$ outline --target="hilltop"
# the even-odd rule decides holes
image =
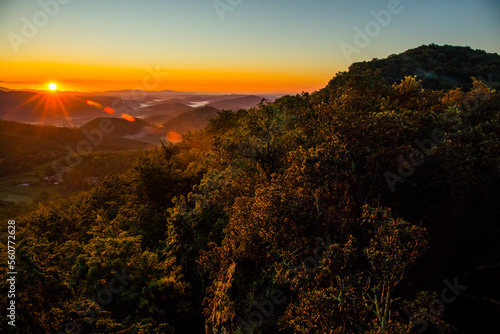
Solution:
[[[462,47],[446,45],[442,46],[431,44],[411,49],[399,54],[393,54],[383,59],[354,63],[349,68],[349,75],[356,75],[369,70],[377,74],[388,84],[400,82],[406,76],[413,76],[422,81],[423,87],[430,89],[450,89],[458,86],[467,90],[472,88],[471,77],[482,78],[493,83],[492,88],[496,89],[500,88],[500,55],[493,53],[488,53],[482,50],[475,50],[469,47]]]
[[[132,122],[119,118],[104,118],[100,117],[86,123],[78,129],[91,131],[90,130],[99,128],[100,122],[104,119],[108,121],[113,130],[109,135],[121,137],[135,135],[139,133],[148,127],[151,127],[152,125],[146,121],[137,118]]]
[[[204,128],[208,123],[209,119],[215,117],[219,114],[220,110],[210,106],[207,106],[195,109],[185,112],[169,120],[163,124],[163,129],[168,132],[172,131],[181,134],[183,134],[189,131],[193,131]]]
[[[207,105],[221,110],[228,110],[237,111],[241,109],[248,109],[257,105],[262,101],[267,100],[262,97],[256,96],[243,96],[245,97],[240,97],[220,100],[215,102],[210,103]]]

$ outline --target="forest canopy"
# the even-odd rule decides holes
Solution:
[[[500,96],[493,83],[478,77],[499,79],[500,56],[462,48],[429,45],[383,60],[353,64],[348,72],[338,73],[322,91],[283,97],[248,110],[223,111],[202,130],[185,134],[182,142],[139,153],[129,171],[109,177],[91,189],[73,197],[43,205],[18,220],[18,332],[75,333],[413,333],[487,332],[495,324],[500,292],[498,285],[500,169]],[[466,78],[451,72],[456,64],[467,64]],[[414,61],[436,78],[414,73]],[[1,322],[0,330],[7,331],[6,322]]]

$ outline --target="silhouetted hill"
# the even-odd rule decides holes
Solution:
[[[249,109],[252,107],[254,107],[264,99],[262,97],[250,95],[250,96],[239,97],[232,99],[226,99],[211,103],[207,106],[210,106],[216,108],[220,110],[231,110],[236,111],[240,109]]]
[[[215,95],[211,95],[203,94],[205,95],[200,95],[188,96],[183,98],[183,101],[191,103],[192,102],[198,102],[207,101],[211,103],[220,101],[233,99],[240,98],[248,96],[249,95],[243,94],[231,94]]]
[[[177,98],[171,98],[162,102],[163,103],[180,103],[186,105],[186,103],[183,99]]]
[[[160,114],[156,115],[148,116],[143,116],[142,118],[147,121],[153,124],[162,124],[174,118],[174,116],[166,114]]]
[[[51,93],[39,93],[24,91],[0,91],[0,119],[24,122],[49,123],[64,122],[68,124],[73,120],[86,120],[107,115],[104,111],[104,107],[115,105],[118,99],[109,97],[101,97],[91,98],[92,101],[100,104],[101,106],[97,104],[92,105],[87,103],[88,98],[63,92]],[[118,114],[110,117],[118,117]]]
[[[183,113],[195,109],[182,103],[175,101],[167,101],[139,109],[134,112],[134,116],[142,116],[163,115],[167,115],[176,116]]]
[[[406,51],[397,55],[391,55],[384,59],[374,59],[368,62],[360,62],[352,64],[349,69],[349,75],[357,75],[369,69],[373,71],[380,70],[380,76],[389,84],[399,82],[406,76],[416,75],[418,80],[422,80],[423,86],[430,89],[449,89],[453,87],[461,87],[467,90],[472,87],[471,77],[482,78],[496,82],[491,88],[500,88],[500,55],[493,53],[488,53],[482,50],[474,50],[470,47],[442,46],[430,44]]]
[[[120,140],[125,138],[152,144],[155,145],[161,145],[162,140],[164,140],[166,133],[162,127],[148,122],[136,117],[134,122],[130,122],[124,119],[112,118],[98,118],[87,123],[80,129],[88,129],[89,131],[92,129],[98,128],[102,119],[106,119],[114,129],[109,135],[110,136],[120,137]]]
[[[199,108],[181,114],[171,120],[164,123],[163,128],[165,131],[170,132],[170,131],[179,133],[183,134],[189,131],[193,131],[204,128],[208,123],[209,119],[217,116],[220,110],[209,106]]]
[[[151,124],[143,120],[136,118],[134,122],[131,122],[124,119],[114,118],[97,118],[80,127],[80,130],[87,130],[89,131],[93,129],[99,128],[101,120],[107,119],[114,128],[113,132],[109,135],[120,137],[134,135],[139,133],[147,127],[152,125]]]
[[[135,100],[148,101],[154,99],[182,98],[188,96],[196,95],[198,93],[180,92],[169,90],[156,91],[136,90],[126,89],[124,90],[118,90],[99,92],[90,93],[89,95],[96,96],[111,96],[116,97],[122,99],[128,99]]]
[[[66,126],[79,126],[92,119],[105,116],[119,118],[122,113],[139,116],[144,119],[156,115],[167,115],[174,117],[196,108],[187,104],[197,102],[209,102],[213,108],[231,110],[248,109],[258,104],[263,98],[256,96],[239,94],[225,95],[199,95],[195,94],[170,96],[167,101],[158,102],[166,97],[151,95],[158,92],[150,92],[145,99],[139,101],[132,98],[138,94],[131,94],[135,91],[120,91],[119,97],[104,95],[100,93],[54,92],[18,90],[0,90],[0,119],[22,122]],[[115,114],[109,114],[104,111],[106,107],[114,108]],[[169,117],[157,117],[154,122],[164,122]],[[118,92],[107,92],[111,95]],[[163,91],[159,93],[167,93],[170,91]]]

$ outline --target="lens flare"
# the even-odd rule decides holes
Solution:
[[[110,107],[106,107],[105,106],[104,111],[109,114],[113,114],[114,113],[114,109]]]
[[[167,139],[171,142],[176,143],[180,142],[182,138],[181,135],[176,132],[168,132],[166,136]]]
[[[86,100],[86,104],[99,108],[102,108],[102,105],[96,102],[90,100]]]
[[[134,122],[135,120],[136,119],[132,116],[127,114],[122,114],[121,117],[130,122]]]

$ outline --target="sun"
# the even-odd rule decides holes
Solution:
[[[58,90],[57,89],[57,85],[54,83],[50,83],[48,86],[49,90],[54,91]]]

